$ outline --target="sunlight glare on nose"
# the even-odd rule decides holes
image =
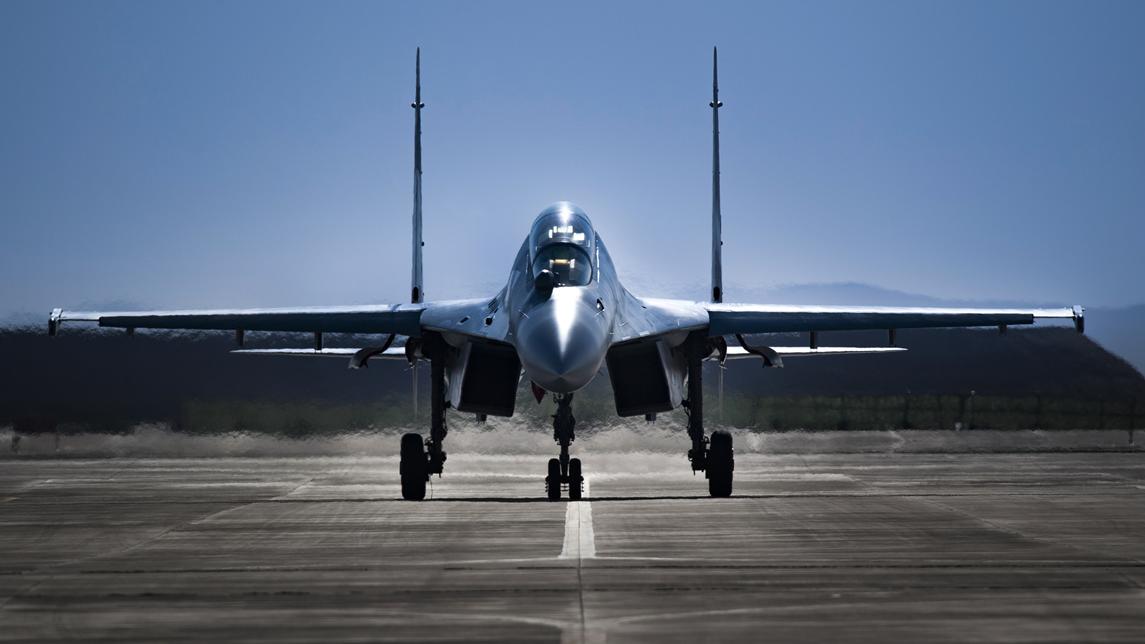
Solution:
[[[558,345],[562,355],[566,349],[575,320],[577,305],[579,301],[579,292],[572,288],[558,288],[553,291],[551,298],[558,334]]]

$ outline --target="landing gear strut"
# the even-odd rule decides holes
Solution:
[[[574,430],[575,420],[571,410],[572,394],[555,394],[557,410],[553,417],[554,438],[560,445],[560,457],[550,459],[548,465],[548,474],[545,480],[547,498],[551,500],[560,500],[563,485],[567,487],[570,499],[577,500],[582,497],[583,485],[582,465],[580,459],[569,457],[569,446],[575,438]]]
[[[446,396],[445,360],[448,348],[444,340],[435,335],[426,335],[421,351],[431,361],[431,412],[430,437],[423,442],[421,434],[409,433],[402,436],[400,472],[403,500],[422,500],[425,496],[426,483],[432,474],[442,474],[446,455],[442,444],[447,433],[446,420],[446,410],[448,403]]]
[[[703,420],[702,366],[704,358],[711,354],[712,348],[707,339],[699,335],[695,335],[687,340],[688,396],[684,406],[688,416],[688,434],[693,444],[688,454],[693,471],[704,471],[709,484],[709,492],[712,497],[727,497],[731,495],[734,465],[732,438],[729,432],[721,430],[714,431],[710,440],[706,437]]]

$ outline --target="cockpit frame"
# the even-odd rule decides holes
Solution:
[[[551,270],[557,279],[557,286],[585,286],[596,278],[596,234],[588,217],[580,208],[568,202],[559,202],[543,210],[533,222],[529,237],[530,263],[534,277],[543,270]]]

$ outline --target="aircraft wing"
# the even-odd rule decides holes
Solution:
[[[427,305],[422,304],[410,305],[403,304],[300,308],[216,310],[185,310],[130,312],[67,311],[54,309],[49,318],[49,335],[55,335],[63,323],[78,322],[95,323],[101,327],[124,328],[131,330],[139,328],[151,329],[213,330],[375,334],[388,333],[417,337],[421,329],[420,318]]]
[[[1040,309],[1020,309],[900,307],[797,306],[708,303],[702,305],[708,310],[708,331],[711,336],[784,332],[860,330],[882,330],[916,328],[961,327],[1001,327],[1032,324],[1038,319],[1071,319],[1079,331],[1084,331],[1084,311],[1083,307]]]
[[[683,331],[706,330],[709,337],[784,332],[867,330],[890,330],[915,328],[968,327],[1003,327],[1032,324],[1039,319],[1056,319],[1071,320],[1079,332],[1084,331],[1084,309],[1079,306],[1067,308],[968,308],[848,306],[811,306],[748,304],[733,304],[640,298],[634,310],[632,330],[627,332],[619,341]]]
[[[130,312],[72,311],[56,309],[51,312],[48,327],[49,335],[55,335],[64,323],[94,323],[101,327],[136,329],[265,331],[272,332],[375,334],[389,334],[419,338],[425,329],[504,342],[508,332],[507,316],[498,314],[499,298],[438,301],[426,303],[294,308],[148,311]]]

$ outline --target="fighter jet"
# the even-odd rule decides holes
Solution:
[[[903,351],[894,344],[897,329],[945,327],[1009,327],[1047,318],[1071,319],[1079,332],[1084,331],[1084,308],[1025,309],[810,306],[724,303],[721,256],[718,57],[713,49],[712,123],[713,129],[711,286],[709,302],[644,298],[629,292],[619,280],[604,239],[582,209],[566,201],[553,203],[537,215],[511,264],[506,285],[492,296],[463,300],[425,301],[422,266],[422,178],[420,49],[415,62],[412,275],[409,303],[319,308],[129,312],[51,311],[48,330],[54,336],[64,323],[83,322],[124,329],[233,330],[240,348],[248,331],[312,333],[314,348],[243,350],[239,353],[347,358],[351,368],[365,367],[369,360],[389,358],[429,363],[431,384],[428,438],[414,432],[402,435],[400,449],[401,493],[406,500],[423,500],[429,476],[444,472],[447,410],[485,416],[513,416],[520,381],[526,380],[539,401],[550,394],[555,401],[554,436],[560,455],[549,460],[545,484],[548,499],[582,498],[584,472],[579,458],[569,458],[575,423],[572,409],[573,397],[606,367],[619,417],[654,416],[682,407],[686,413],[691,470],[704,472],[711,497],[726,497],[732,494],[734,462],[732,435],[726,431],[705,432],[702,381],[704,360],[759,359],[765,367],[781,367],[786,358]],[[888,347],[820,347],[818,333],[844,330],[886,330]],[[767,346],[751,342],[750,335],[779,332],[808,332],[807,346]],[[372,347],[323,348],[323,334],[343,333],[377,337]]]

